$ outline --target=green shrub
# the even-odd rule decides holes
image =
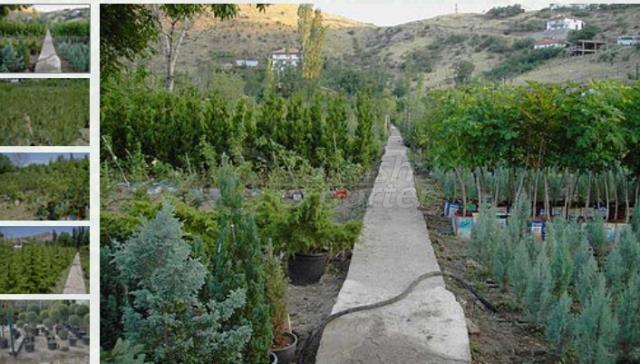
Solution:
[[[82,21],[74,21],[58,22],[54,23],[51,29],[51,33],[55,38],[60,37],[90,37],[90,25],[89,21]]]
[[[565,51],[561,48],[544,48],[546,49],[530,50],[524,50],[515,53],[489,71],[484,74],[489,80],[500,80],[506,78],[511,78],[532,70],[545,61],[557,57]]]
[[[87,45],[80,43],[72,44],[64,42],[60,44],[59,43],[58,48],[60,52],[60,55],[70,62],[76,71],[83,72],[88,72],[90,63],[90,49]]]
[[[579,30],[570,30],[566,39],[570,42],[581,40],[592,40],[601,30],[597,27],[592,25],[586,25],[583,29]]]
[[[491,8],[486,14],[487,17],[492,18],[507,18],[515,16],[524,13],[525,11],[520,4],[515,4],[513,5],[505,6],[499,7],[501,6]]]
[[[21,72],[26,69],[22,52],[18,49],[14,48],[13,44],[9,43],[3,47],[0,51],[0,72]]]

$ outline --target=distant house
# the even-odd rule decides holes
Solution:
[[[565,42],[560,40],[547,38],[536,42],[533,47],[533,49],[538,49],[557,48],[563,48],[567,47]]]
[[[581,20],[574,18],[564,16],[556,19],[547,21],[546,24],[546,31],[561,30],[581,30],[585,27],[585,22]]]
[[[617,39],[617,44],[623,46],[629,46],[640,45],[640,36],[624,35],[623,36],[619,36]]]
[[[271,60],[273,69],[280,71],[284,69],[289,67],[294,68],[298,66],[301,61],[302,56],[299,50],[295,48],[283,48],[272,52],[271,56]]]
[[[259,63],[259,61],[255,59],[236,59],[235,62],[235,66],[238,67],[257,67]]]
[[[602,41],[584,40],[579,40],[570,43],[569,47],[567,49],[567,54],[570,56],[581,56],[586,55],[593,54],[606,47],[606,43]]]

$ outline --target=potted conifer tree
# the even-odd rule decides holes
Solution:
[[[273,253],[273,249],[269,243],[269,250],[265,257],[265,262],[264,266],[266,278],[266,295],[269,303],[272,331],[272,342],[271,351],[276,357],[276,362],[282,364],[292,363],[294,360],[297,346],[298,338],[291,330],[289,323],[286,298],[287,292],[287,282],[279,259]]]

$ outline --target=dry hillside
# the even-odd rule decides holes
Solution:
[[[461,60],[471,61],[475,65],[474,76],[479,76],[514,55],[514,47],[528,39],[538,40],[549,37],[565,38],[566,32],[545,32],[545,22],[550,18],[564,14],[572,15],[602,29],[596,38],[608,42],[607,50],[595,55],[582,57],[560,57],[547,62],[509,81],[520,82],[531,79],[540,81],[587,80],[595,78],[609,78],[628,79],[640,61],[640,52],[637,47],[622,48],[615,45],[616,37],[622,34],[640,34],[640,6],[630,9],[582,11],[534,11],[504,19],[491,19],[481,14],[466,14],[448,15],[391,27],[377,27],[324,13],[327,27],[326,57],[336,58],[360,68],[377,65],[400,75],[407,62],[420,64],[426,73],[426,87],[443,87],[452,84],[452,64]],[[180,69],[193,72],[200,64],[214,63],[222,64],[238,57],[248,57],[263,60],[273,49],[296,46],[297,5],[271,5],[264,14],[249,6],[242,6],[240,16],[232,21],[220,21],[204,16],[199,19],[187,38],[179,62]],[[153,66],[159,66],[157,57]]]

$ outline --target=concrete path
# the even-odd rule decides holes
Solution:
[[[353,256],[347,277],[332,311],[334,313],[351,307],[373,303],[390,298],[400,293],[417,277],[424,273],[440,270],[430,242],[424,217],[419,211],[412,169],[407,158],[407,150],[397,129],[393,127],[365,215],[362,234],[353,251]],[[424,280],[405,300],[385,307],[344,316],[330,323],[324,330],[316,360],[318,364],[361,364],[470,363],[471,359],[467,329],[463,311],[452,293],[447,290],[441,276]]]
[[[63,294],[87,294],[86,289],[83,272],[81,266],[79,253],[76,253],[66,281],[65,288],[64,286]]]
[[[36,64],[35,71],[37,73],[61,73],[61,63],[60,59],[57,55],[53,44],[53,40],[51,34],[49,30],[47,30],[40,55]]]

